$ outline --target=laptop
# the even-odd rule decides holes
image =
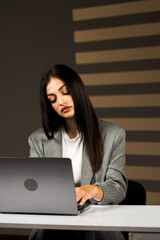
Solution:
[[[83,212],[89,208],[90,204],[88,202],[84,205],[82,207],[78,208],[76,200],[75,187],[73,177],[72,166],[70,158],[8,158],[0,158],[0,212],[3,213],[44,214],[72,215],[77,215]]]

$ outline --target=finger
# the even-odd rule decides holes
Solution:
[[[77,203],[78,202],[80,202],[82,198],[84,198],[86,194],[86,191],[82,190],[82,188],[79,188],[76,192]]]
[[[84,191],[80,191],[77,195],[76,198],[77,196],[77,202],[81,201],[81,200],[85,195]]]
[[[82,199],[81,197],[81,200],[79,204],[82,206],[89,198],[85,195]]]
[[[78,187],[75,188],[76,199],[77,203],[80,199],[80,195],[79,197],[80,192],[80,188]]]
[[[75,191],[77,194],[80,190],[80,187],[75,187]]]

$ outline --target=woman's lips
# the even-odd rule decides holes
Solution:
[[[61,110],[61,112],[65,112],[64,113],[69,111],[70,109],[70,107],[68,105],[67,107],[63,107]]]

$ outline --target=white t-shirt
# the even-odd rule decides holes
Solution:
[[[75,185],[78,186],[80,185],[81,177],[82,157],[83,140],[82,142],[81,140],[81,134],[79,134],[74,138],[73,139],[69,138],[69,137],[64,128],[62,130],[62,157],[70,158],[72,160],[72,164],[74,180]]]

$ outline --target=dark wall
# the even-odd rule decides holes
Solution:
[[[35,0],[31,1],[25,0],[15,0],[13,1],[1,1],[0,6],[0,78],[1,76],[0,98],[0,156],[28,156],[28,146],[27,139],[31,132],[41,126],[39,103],[39,85],[41,77],[44,71],[50,66],[57,63],[63,63],[75,68],[73,36],[73,32],[72,9],[78,7],[82,7],[90,1],[86,1],[44,0]],[[93,1],[92,5],[96,5],[97,1]],[[107,1],[101,1],[102,5]]]
[[[0,156],[29,156],[28,137],[32,132],[41,126],[41,122],[39,102],[39,86],[42,75],[49,66],[58,63],[63,63],[72,67],[80,73],[86,85],[98,117],[114,122],[125,128],[127,133],[126,157],[127,161],[126,172],[128,178],[141,182],[146,188],[148,195],[148,203],[159,204],[160,160],[160,150],[159,146],[160,140],[160,36],[160,2],[154,0],[150,1],[122,0],[38,0],[5,0],[0,3],[0,107]]]
[[[67,1],[4,1],[1,4],[1,11],[0,16],[1,28],[0,47],[1,45],[0,64],[0,74],[1,78],[0,97],[0,111],[1,115],[0,120],[0,156],[27,156],[28,152],[27,139],[29,134],[35,129],[41,126],[39,104],[39,83],[43,72],[51,65],[57,63],[67,63],[74,67],[74,63],[72,27],[72,17],[71,6],[67,4]]]

